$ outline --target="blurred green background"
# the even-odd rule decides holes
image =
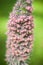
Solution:
[[[34,22],[35,27],[34,30],[34,44],[33,51],[31,59],[31,61],[30,65],[43,65],[43,0],[34,0],[33,2],[34,12],[33,10]],[[0,0],[0,65],[7,65],[5,61],[4,62],[5,56],[6,46],[6,42],[5,42],[7,37],[6,36],[5,34],[7,30],[7,27],[6,26],[9,18],[9,14],[12,10],[12,6],[13,7],[15,2],[17,1],[15,0]]]

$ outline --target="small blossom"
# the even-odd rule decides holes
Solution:
[[[31,12],[33,11],[33,8],[29,6],[27,6],[26,9]]]

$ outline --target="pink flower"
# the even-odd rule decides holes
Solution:
[[[30,0],[26,0],[27,3],[30,4]]]
[[[27,21],[28,19],[29,18],[25,18],[24,21]]]
[[[26,24],[30,25],[31,23],[31,21],[27,21],[29,22]]]
[[[29,48],[30,48],[30,51],[32,49],[33,45],[32,43]]]
[[[31,16],[28,16],[29,20],[32,21],[33,21],[33,16],[29,15]]]
[[[27,6],[26,9],[31,12],[33,11],[33,8],[31,6]]]
[[[21,15],[20,18],[21,19],[23,19],[27,17],[25,15]]]

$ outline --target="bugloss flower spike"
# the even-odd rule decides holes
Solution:
[[[20,65],[18,64],[23,65],[21,64],[25,65],[29,65],[25,62],[27,59],[30,59],[30,53],[32,52],[33,42],[33,32],[34,26],[32,13],[33,9],[32,4],[32,0],[18,0],[14,7],[13,6],[13,10],[10,14],[8,24],[8,30],[6,34],[7,34],[6,48],[6,60],[8,64],[9,65]],[[30,61],[29,60],[29,62],[30,62]]]

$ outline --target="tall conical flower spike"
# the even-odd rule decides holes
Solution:
[[[8,64],[9,65],[28,65],[25,61],[29,58],[30,60],[29,56],[30,58],[30,53],[32,52],[33,42],[34,41],[33,38],[34,38],[33,33],[34,26],[32,13],[33,9],[32,4],[32,0],[18,0],[13,8],[13,10],[10,14],[8,23],[7,28],[8,26],[7,30],[8,28],[7,35],[6,48],[6,60]],[[29,60],[29,62],[30,62],[30,61]]]

